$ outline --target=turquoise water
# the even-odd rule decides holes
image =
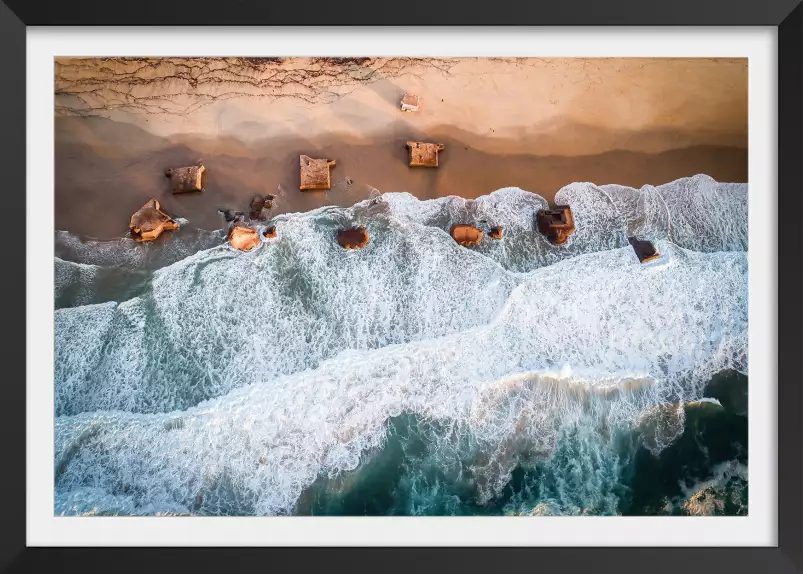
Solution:
[[[387,193],[349,208],[331,207],[273,218],[279,236],[246,254],[229,248],[221,231],[201,231],[185,226],[155,244],[92,240],[56,233],[55,400],[55,514],[167,514],[228,515],[317,514],[677,514],[746,512],[746,440],[747,306],[747,187],[696,176],[653,189],[573,184],[559,191],[556,202],[571,204],[578,229],[565,247],[553,247],[534,231],[534,214],[547,204],[540,196],[509,187],[470,202],[456,197],[420,202],[407,193]],[[504,240],[484,239],[477,248],[460,248],[446,233],[453,222],[505,227]],[[334,239],[338,228],[365,224],[372,241],[360,251],[341,250]],[[657,263],[640,264],[627,240],[630,235],[653,241],[663,256]]]
[[[443,428],[408,414],[389,420],[387,442],[354,471],[336,479],[320,479],[303,494],[297,510],[298,514],[332,515],[691,515],[703,509],[707,515],[747,515],[747,414],[724,400],[725,408],[714,403],[702,403],[684,407],[685,422],[681,436],[656,456],[643,446],[644,431],[618,428],[612,437],[603,437],[582,422],[562,429],[555,451],[548,456],[527,452],[527,445],[519,445],[520,459],[502,488],[484,503],[478,503],[476,469],[484,463],[482,452],[493,449],[472,444],[471,432],[446,438]],[[747,378],[731,370],[717,375],[706,388],[705,396],[747,397]],[[724,383],[724,389],[714,389],[715,382]],[[450,443],[448,450],[442,447],[443,440]]]

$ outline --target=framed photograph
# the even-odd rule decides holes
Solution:
[[[321,567],[347,551],[352,564],[367,555],[397,568],[484,569],[513,560],[518,567],[678,570],[803,572],[800,223],[803,180],[803,8],[792,1],[740,7],[718,2],[649,6],[619,1],[593,11],[584,2],[461,9],[445,4],[402,10],[366,5],[299,7],[241,2],[221,9],[183,2],[139,6],[5,1],[0,10],[3,68],[3,147],[9,268],[26,268],[25,279],[4,282],[11,314],[5,404],[7,527],[0,567],[8,572],[123,569],[257,568],[267,560],[291,567]]]

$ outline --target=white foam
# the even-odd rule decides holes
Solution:
[[[216,249],[161,270],[154,277],[152,305],[164,331],[157,340],[145,335],[148,356],[169,372],[165,385],[188,365],[194,350],[199,371],[223,378],[247,372],[252,361],[255,383],[174,414],[88,413],[56,420],[57,459],[70,452],[57,481],[57,508],[63,508],[74,490],[91,485],[113,495],[124,485],[131,504],[169,512],[179,507],[206,514],[226,513],[267,514],[291,512],[302,491],[322,473],[333,475],[356,468],[365,453],[383,444],[387,418],[407,411],[461,429],[470,427],[473,435],[491,450],[478,497],[492,496],[523,454],[508,447],[524,439],[528,451],[550,452],[561,429],[585,416],[597,421],[597,427],[631,424],[652,405],[696,400],[713,373],[729,368],[747,372],[747,261],[745,252],[696,253],[658,242],[671,265],[645,270],[628,247],[578,256],[516,278],[519,286],[489,258],[439,241],[445,234],[434,229],[426,242],[400,233],[373,233],[368,249],[354,252],[341,251],[321,226],[301,232],[302,220],[281,229],[285,259],[275,259],[269,250],[238,256]],[[640,389],[589,400],[570,385],[546,383],[537,374],[559,373],[567,364],[587,389],[639,377],[656,381]],[[329,361],[321,354],[301,373],[301,358],[287,375],[271,376],[284,353],[303,348],[305,361],[320,348],[330,348]],[[346,353],[326,342],[348,339],[364,348]],[[152,345],[164,338],[175,346],[177,360]],[[369,275],[357,262],[364,259],[377,266]],[[316,295],[307,300],[290,297],[307,289]],[[322,270],[322,284],[309,278],[312,269]],[[173,372],[170,360],[188,361]],[[267,276],[276,282],[263,289]],[[342,287],[350,281],[362,289]],[[405,277],[405,265],[416,270]]]
[[[136,387],[124,382],[131,378],[128,353],[116,361],[119,345],[110,345],[100,369],[88,369],[85,375],[107,391],[82,398],[80,408],[62,394],[56,405],[59,413],[72,414],[86,410],[167,411],[187,407],[241,385],[307,369],[347,349],[369,349],[445,335],[486,323],[497,313],[516,284],[516,279],[482,256],[461,249],[446,235],[427,228],[414,236],[407,230],[388,230],[381,221],[367,224],[373,240],[361,251],[343,251],[334,240],[335,227],[320,226],[320,219],[304,217],[277,223],[282,242],[266,245],[252,253],[240,253],[223,246],[199,253],[153,273],[150,292],[142,296],[143,321],[133,326],[121,318],[112,334],[120,340],[142,340],[142,352],[150,356],[147,370],[135,374],[143,380]],[[69,354],[59,360],[70,361]]]
[[[656,187],[647,185],[638,190],[621,186],[601,186],[600,188],[626,220],[629,235],[651,240],[669,239],[677,245],[698,251],[746,251],[748,247],[748,184],[734,183],[720,183],[705,175],[697,175],[690,178],[684,178]]]
[[[165,234],[156,241],[139,243],[127,236],[109,240],[100,240],[92,238],[83,238],[64,231],[55,231],[55,251],[57,258],[77,263],[101,266],[119,267],[133,269],[156,269],[182,259],[198,251],[223,243],[225,236],[220,230],[211,231],[201,230],[177,230]],[[187,220],[181,220],[181,227],[186,226]]]
[[[91,287],[93,282],[97,275],[98,266],[65,261],[56,256],[54,266],[54,276],[55,290],[54,295],[57,302],[66,298],[70,299],[74,306],[88,304],[92,302],[93,295]]]
[[[490,227],[501,226],[505,231],[503,240],[486,239],[475,249],[513,271],[525,272],[585,253],[627,246],[629,235],[655,242],[667,239],[684,248],[706,252],[747,250],[747,184],[719,183],[703,174],[654,187],[648,185],[638,189],[616,185],[597,185],[590,183],[571,183],[557,192],[554,203],[571,205],[576,229],[565,246],[553,247],[544,237],[534,231],[537,211],[548,207],[547,201],[540,196],[514,187],[504,188],[472,201],[455,196],[422,201],[407,193],[384,194],[378,200],[388,206],[390,214],[395,218],[448,231],[452,224],[474,224],[487,231]]]
[[[62,414],[58,405],[88,394],[91,379],[87,376],[99,363],[104,343],[112,325],[116,304],[112,302],[101,304],[84,306],[73,309],[59,309],[55,311],[54,325],[55,337],[55,363],[54,367],[56,415]]]
[[[121,514],[135,516],[153,516],[158,514],[179,515],[189,515],[189,510],[185,507],[178,505],[161,504],[157,506],[152,504],[138,504],[133,495],[112,495],[99,488],[83,487],[74,490],[58,501],[55,510],[55,516],[113,516]]]
[[[719,184],[702,175],[654,188],[572,184],[559,192],[556,201],[571,204],[578,228],[565,247],[555,248],[534,230],[535,213],[547,203],[537,195],[510,187],[473,201],[452,197],[420,202],[409,194],[384,194],[346,209],[331,207],[273,218],[281,241],[267,242],[254,252],[240,253],[223,245],[184,256],[208,239],[211,246],[222,243],[220,232],[166,246],[87,242],[56,234],[61,255],[89,264],[154,268],[149,289],[131,300],[56,311],[56,509],[58,513],[134,513],[270,514],[291,512],[300,495],[319,475],[347,472],[384,441],[387,418],[410,412],[452,430],[462,448],[484,453],[471,467],[479,503],[497,494],[519,460],[548,455],[567,428],[584,428],[599,439],[594,448],[607,449],[603,429],[637,424],[660,405],[697,400],[712,374],[727,368],[747,371],[746,184]],[[557,488],[543,512],[610,512],[609,464],[588,466],[588,484],[599,487],[599,499],[567,497],[568,486]],[[504,240],[484,239],[479,248],[460,248],[446,233],[453,222],[505,227]],[[367,225],[372,240],[363,251],[341,250],[334,241],[337,229],[353,224]],[[96,297],[98,269],[67,265],[57,270],[57,295],[72,281],[85,282]],[[655,241],[663,256],[660,265],[641,265],[626,240],[630,234]],[[649,447],[660,451],[683,424],[670,417],[655,429]],[[456,456],[454,443],[435,437],[430,449],[434,461]],[[571,477],[555,476],[555,484],[569,485]]]

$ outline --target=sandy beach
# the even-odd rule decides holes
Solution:
[[[561,187],[576,180],[633,186],[656,185],[702,172],[724,182],[747,182],[747,60],[710,59],[508,59],[298,59],[279,60],[257,59],[58,59],[55,68],[55,228],[95,238],[115,238],[126,233],[130,215],[152,196],[172,215],[190,220],[190,225],[213,230],[224,226],[217,207],[246,210],[252,193],[275,194],[273,214],[309,210],[326,204],[349,205],[378,192],[406,191],[422,199],[451,195],[473,198],[513,185],[551,199]],[[336,159],[330,192],[299,192],[298,155]],[[200,161],[207,167],[204,192],[174,196],[163,170]],[[407,167],[407,140],[444,143],[438,169]],[[398,101],[406,90],[422,96],[419,112],[402,113]]]
[[[679,516],[748,514],[748,303],[747,60],[608,59],[600,60],[295,59],[69,59],[55,62],[55,172],[53,514],[57,516]],[[275,195],[267,221],[226,228],[220,208],[248,212],[253,195]],[[301,191],[299,155],[321,160],[304,165],[329,191]],[[203,190],[173,195],[173,184],[197,188],[200,169],[172,170],[199,163],[205,167]],[[409,167],[407,141],[437,144],[415,148],[419,161],[436,167]],[[422,97],[419,111],[403,112],[399,102],[407,91]],[[544,210],[548,202],[572,209]]]

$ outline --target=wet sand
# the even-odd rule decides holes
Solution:
[[[188,219],[191,225],[214,230],[223,226],[217,207],[246,211],[252,193],[277,194],[272,213],[304,211],[328,204],[349,205],[378,192],[406,191],[423,200],[452,194],[472,198],[512,185],[552,198],[561,187],[575,180],[639,186],[705,173],[720,181],[747,181],[747,65],[745,60],[608,59],[604,60],[383,60],[345,61],[294,59],[282,61],[201,59],[163,60],[69,60],[57,60],[55,140],[55,228],[87,236],[110,239],[125,234],[130,214],[154,196],[171,215]],[[330,192],[300,192],[298,155],[336,159]],[[173,195],[163,170],[201,160],[207,168],[203,193]],[[407,167],[407,140],[433,141],[446,144],[437,169]],[[422,109],[416,113],[401,113],[397,102],[406,88],[422,95]]]

